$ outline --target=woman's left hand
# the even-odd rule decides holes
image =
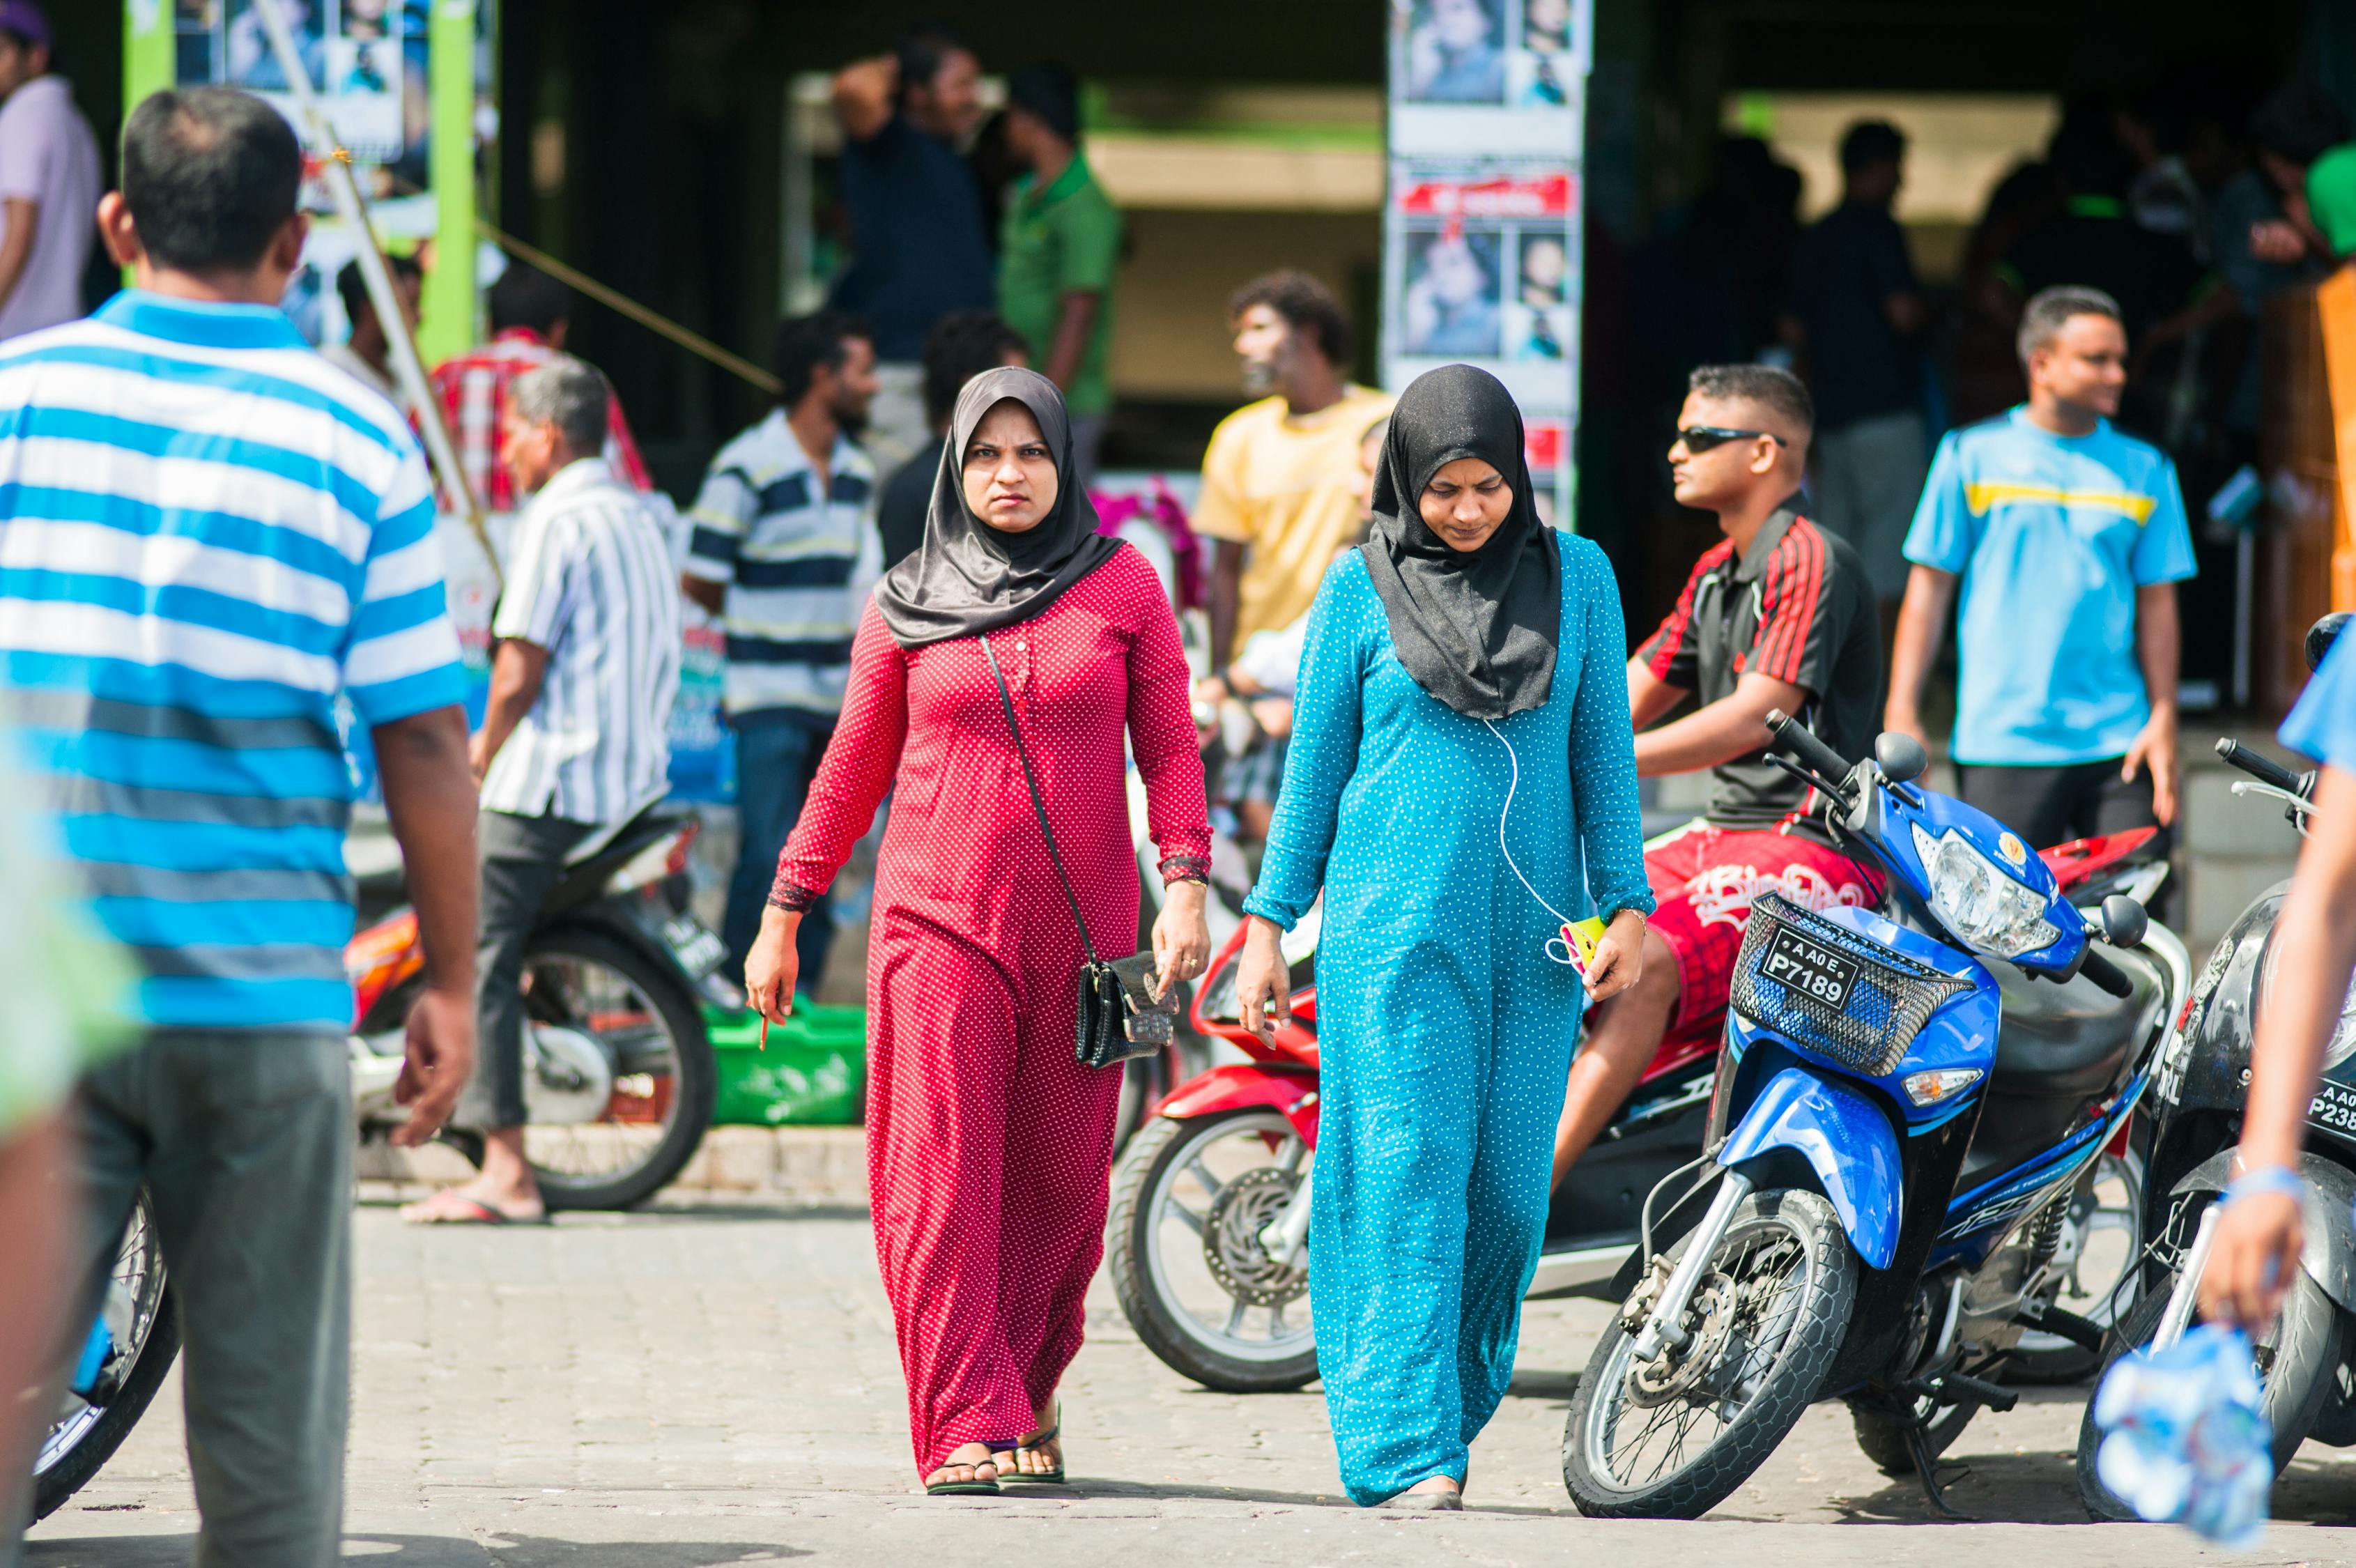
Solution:
[[[1599,941],[1586,972],[1585,982],[1590,1002],[1605,1001],[1635,983],[1640,978],[1645,928],[1644,916],[1634,909],[1622,909],[1616,915]]]
[[[1165,886],[1163,906],[1153,926],[1152,940],[1158,982],[1156,1000],[1167,994],[1176,983],[1199,977],[1208,961],[1210,943],[1205,912],[1207,886],[1200,881],[1179,881]]]

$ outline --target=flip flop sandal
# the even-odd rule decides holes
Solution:
[[[466,1205],[466,1212],[440,1214],[422,1212],[413,1217],[404,1216],[405,1223],[423,1226],[545,1226],[551,1222],[545,1213],[536,1216],[512,1216],[479,1200],[469,1197],[458,1197],[452,1200]]]
[[[1001,1488],[996,1480],[984,1481],[978,1478],[962,1481],[947,1481],[926,1484],[925,1490],[927,1497],[956,1496],[990,1496],[1000,1495]],[[960,1468],[977,1469],[983,1465],[994,1465],[991,1459],[968,1463],[945,1464],[937,1469],[946,1470]]]
[[[1055,1467],[1047,1471],[1024,1472],[1019,1469],[1001,1470],[1001,1480],[1036,1485],[1060,1485],[1066,1481],[1066,1471],[1060,1460]],[[1059,1440],[1061,1410],[1058,1402],[1054,1423],[1020,1440],[1013,1450],[1018,1461],[1022,1453],[1037,1451],[1040,1445]]]

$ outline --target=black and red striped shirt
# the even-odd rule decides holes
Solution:
[[[1761,672],[1805,690],[1808,698],[1797,716],[1840,754],[1853,758],[1869,753],[1878,727],[1883,660],[1878,614],[1863,564],[1847,541],[1818,527],[1788,504],[1770,516],[1741,555],[1725,540],[1699,558],[1673,611],[1637,653],[1658,680],[1696,693],[1705,705],[1731,694],[1743,673]],[[1806,790],[1766,759],[1763,752],[1716,767],[1708,816],[1718,826],[1740,829],[1772,827],[1802,808]]]

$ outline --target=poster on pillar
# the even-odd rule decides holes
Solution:
[[[1580,200],[1587,74],[1591,55],[1592,0],[1390,0],[1388,175],[1383,270],[1383,367],[1386,384],[1396,389],[1440,363],[1468,362],[1495,373],[1521,404],[1542,512],[1568,526],[1573,496],[1582,269]]]

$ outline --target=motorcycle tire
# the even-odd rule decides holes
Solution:
[[[1235,1393],[1292,1391],[1313,1380],[1319,1375],[1314,1345],[1290,1356],[1258,1360],[1219,1352],[1181,1326],[1183,1308],[1164,1297],[1148,1254],[1155,1243],[1157,1220],[1147,1197],[1160,1189],[1169,1167],[1192,1159],[1205,1128],[1247,1120],[1264,1120],[1277,1114],[1258,1107],[1183,1121],[1152,1118],[1131,1140],[1112,1172],[1106,1251],[1107,1269],[1124,1316],[1145,1346],[1167,1366],[1207,1388]]]
[[[174,1286],[167,1279],[157,1297],[154,1320],[129,1371],[88,1432],[54,1464],[35,1477],[33,1515],[37,1521],[54,1512],[93,1478],[130,1435],[162,1386],[181,1347],[181,1326]]]
[[[1902,1478],[1917,1474],[1917,1466],[1905,1418],[1884,1406],[1858,1402],[1851,1405],[1855,1438],[1862,1454],[1887,1476]],[[1924,1434],[1929,1457],[1935,1463],[1957,1439],[1976,1413],[1978,1406],[1968,1402],[1945,1407],[1933,1413]]]
[[[549,1171],[535,1165],[534,1173],[547,1210],[620,1210],[641,1204],[671,1182],[694,1155],[712,1123],[717,1090],[716,1059],[701,1014],[684,992],[677,972],[668,972],[635,946],[591,929],[562,927],[535,934],[525,950],[524,967],[545,956],[584,960],[618,973],[649,1001],[660,1016],[677,1052],[677,1069],[671,1123],[646,1158],[614,1175],[599,1177]],[[482,1137],[473,1131],[450,1129],[440,1139],[479,1167],[483,1153]]]
[[[1830,1203],[1812,1191],[1786,1189],[1753,1193],[1738,1205],[1712,1264],[1736,1248],[1771,1240],[1776,1230],[1799,1241],[1808,1273],[1797,1283],[1779,1348],[1751,1396],[1695,1456],[1665,1474],[1625,1486],[1600,1466],[1596,1440],[1608,1434],[1632,1370],[1633,1341],[1616,1313],[1600,1338],[1570,1404],[1564,1434],[1563,1472],[1567,1490],[1583,1516],[1696,1520],[1736,1491],[1771,1455],[1819,1395],[1850,1318],[1856,1297],[1858,1263]],[[1703,1400],[1685,1399],[1688,1410],[1723,1408],[1724,1397],[1705,1389]],[[1724,1275],[1713,1266],[1702,1283]]]
[[[2276,1476],[2286,1470],[2314,1425],[2336,1383],[2344,1332],[2339,1309],[2313,1278],[2301,1270],[2285,1298],[2281,1317],[2269,1341],[2261,1341],[2261,1410],[2270,1424]],[[2103,1437],[2090,1400],[2082,1420],[2075,1470],[2081,1498],[2089,1515],[2097,1521],[2136,1521],[2136,1512],[2100,1480],[2095,1456]],[[2160,1325],[2172,1287],[2172,1280],[2146,1295],[2122,1321],[2103,1372],[2126,1354],[2149,1343]]]

